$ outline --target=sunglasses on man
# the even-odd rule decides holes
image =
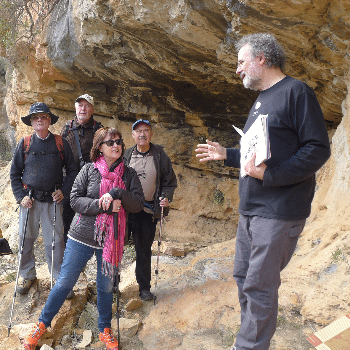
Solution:
[[[40,119],[42,120],[46,120],[50,118],[50,116],[48,115],[34,115],[30,117],[32,118],[31,119],[32,121],[36,121]]]

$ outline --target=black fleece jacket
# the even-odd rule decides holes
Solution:
[[[315,174],[327,160],[330,156],[330,144],[322,112],[316,97],[311,88],[302,82],[287,76],[272,87],[260,93],[251,110],[243,132],[247,131],[259,115],[267,115],[271,154],[271,158],[265,162],[267,166],[262,180],[247,176],[240,179],[239,188],[240,201],[239,212],[245,215],[253,215],[282,220],[299,220],[307,218],[311,211],[311,204],[315,190]],[[240,167],[240,154],[239,149],[227,149],[227,159],[224,165],[236,167]]]

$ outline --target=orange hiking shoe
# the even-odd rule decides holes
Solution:
[[[101,331],[98,338],[106,344],[106,349],[111,350],[118,350],[118,342],[114,337],[111,328],[105,328],[103,334]]]
[[[36,347],[42,335],[46,332],[47,328],[46,328],[44,323],[42,321],[34,326],[30,334],[25,339],[23,344],[25,349],[31,350],[35,350]]]

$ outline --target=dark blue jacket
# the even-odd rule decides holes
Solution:
[[[10,173],[10,177],[12,189],[15,198],[18,203],[27,195],[29,191],[26,187],[39,191],[48,192],[53,192],[57,184],[65,196],[69,195],[72,186],[75,178],[78,173],[69,144],[64,138],[63,141],[64,154],[63,160],[57,147],[54,135],[51,132],[49,136],[46,140],[39,139],[36,134],[32,134],[30,145],[27,156],[25,157],[23,148],[24,138],[21,139],[17,145],[13,156]],[[43,200],[45,202],[52,202],[51,194],[47,194]],[[65,177],[62,170],[65,169]]]

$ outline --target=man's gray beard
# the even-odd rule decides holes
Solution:
[[[260,85],[261,79],[248,79],[244,78],[243,80],[243,84],[245,88],[250,89],[254,91],[255,91],[259,90],[258,86]]]

